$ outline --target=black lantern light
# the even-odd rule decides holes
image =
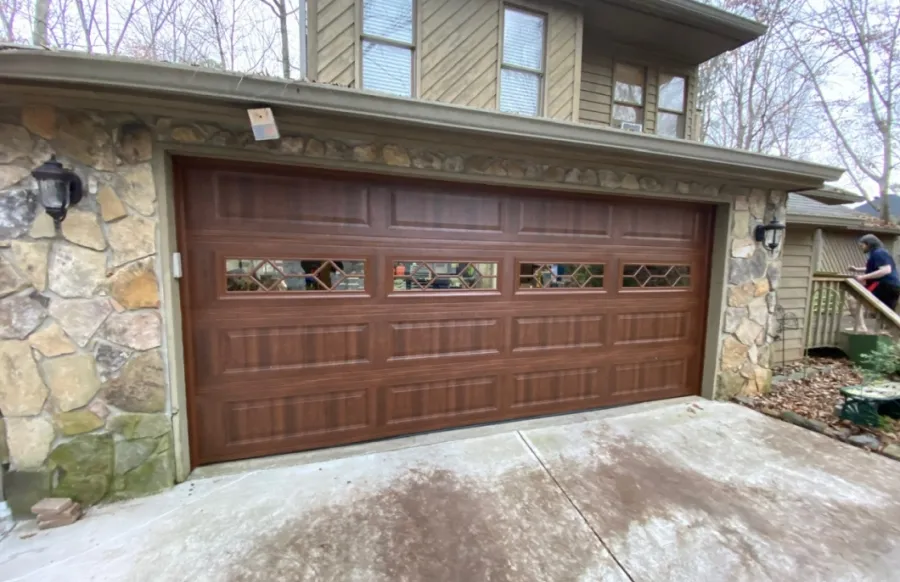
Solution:
[[[36,180],[41,203],[57,225],[64,220],[69,207],[79,202],[82,197],[82,180],[72,171],[64,168],[61,163],[56,160],[55,156],[51,156],[51,158],[33,171],[32,175]]]
[[[756,226],[755,231],[755,240],[762,243],[770,252],[774,252],[782,242],[783,232],[785,229],[785,225],[777,221],[774,217],[768,224],[761,224]]]

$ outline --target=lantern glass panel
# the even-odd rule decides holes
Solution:
[[[51,178],[38,179],[38,187],[42,205],[48,209],[62,209],[67,205],[68,189],[68,185],[65,181]]]

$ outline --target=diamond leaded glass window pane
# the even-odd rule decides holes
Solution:
[[[309,259],[244,258],[225,260],[226,291],[230,293],[263,292],[302,292],[307,291],[330,292],[365,291],[365,261],[359,260],[329,259]]]
[[[623,267],[622,288],[680,288],[691,287],[691,270],[689,266],[681,265],[635,264],[627,264]]]

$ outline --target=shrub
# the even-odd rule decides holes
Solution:
[[[900,343],[895,341],[888,343],[882,343],[878,344],[877,348],[860,356],[863,376],[869,381],[873,377],[892,377],[897,376],[900,371]]]

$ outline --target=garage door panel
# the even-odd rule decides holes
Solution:
[[[660,312],[618,313],[614,316],[614,344],[618,346],[648,346],[688,340],[695,333],[697,326],[692,323],[693,315],[691,310],[669,310]]]
[[[180,235],[186,260],[182,303],[186,320],[191,441],[196,463],[289,452],[415,432],[699,393],[708,272],[710,208],[694,205],[451,185],[380,180],[257,167],[212,167],[178,162],[185,226]]]
[[[503,383],[499,374],[434,381],[428,381],[427,375],[421,381],[409,382],[394,386],[386,386],[380,393],[381,411],[380,418],[385,426],[400,426],[405,425],[413,429],[417,426],[432,425],[439,422],[441,426],[453,426],[463,419],[471,420],[496,418],[501,414]]]
[[[348,324],[285,326],[221,331],[219,337],[221,360],[219,372],[223,374],[249,373],[267,370],[283,370],[288,369],[301,373],[305,370],[313,370],[321,367],[344,366],[372,363],[372,356],[370,346],[370,325],[366,323]]]
[[[592,239],[590,243],[585,242],[581,244],[596,244],[598,240],[610,239],[612,232],[613,211],[609,202],[595,199],[582,199],[576,200],[544,196],[546,197],[526,197],[516,202],[518,223],[517,237],[521,240],[554,238],[572,239]]]
[[[706,221],[707,217],[697,213],[695,208],[654,203],[645,205],[633,205],[620,208],[616,215],[616,236],[620,240],[639,245],[670,245],[676,247],[694,248],[699,243],[703,243],[708,232]]]
[[[192,348],[195,354],[194,372],[197,377],[195,381],[199,390],[213,390],[230,382],[241,382],[248,378],[264,381],[281,377],[290,377],[298,380],[308,376],[316,377],[325,372],[342,373],[362,368],[369,369],[378,358],[378,344],[372,331],[372,324],[364,321],[309,323],[270,322],[265,327],[234,319],[227,326],[217,327],[208,325],[194,327]]]
[[[513,374],[509,406],[511,410],[521,414],[541,414],[582,407],[586,408],[598,405],[607,398],[611,390],[609,378],[609,367],[606,363],[578,368],[549,369],[543,368]]]
[[[416,189],[398,189],[389,192],[389,215],[388,228],[396,230],[408,230],[413,235],[417,230],[421,234],[434,234],[437,230],[440,237],[446,237],[455,233],[456,238],[468,232],[503,234],[504,206],[504,199],[497,195],[468,196],[457,193],[426,192]]]
[[[503,320],[498,318],[457,318],[426,321],[393,321],[388,324],[389,348],[387,362],[407,361],[431,358],[442,358],[458,356],[487,356],[499,354],[505,344]]]
[[[345,391],[238,402],[231,402],[222,410],[227,428],[226,445],[239,444],[361,429],[371,425],[368,410],[368,390],[351,390]]]
[[[697,358],[689,357],[663,356],[655,356],[652,360],[645,360],[613,364],[612,369],[612,387],[611,396],[618,399],[627,400],[632,398],[641,399],[665,398],[671,396],[683,395],[689,386],[691,365]]]
[[[375,426],[374,390],[367,388],[335,391],[327,393],[307,394],[249,399],[201,399],[198,403],[204,411],[200,434],[203,452],[214,460],[239,458],[267,453],[282,453],[294,450],[303,443],[313,442],[322,446],[360,438]]]
[[[188,192],[194,194],[186,200],[187,219],[200,230],[226,229],[255,235],[261,231],[297,233],[298,227],[310,232],[332,233],[336,230],[351,232],[368,231],[371,227],[371,209],[369,189],[366,184],[352,181],[336,181],[305,176],[251,173],[222,170],[189,174]],[[302,196],[304,192],[328,193],[320,196]],[[247,192],[265,192],[265,196],[247,196]]]
[[[608,341],[608,316],[604,313],[578,313],[574,314],[554,314],[517,317],[512,318],[512,337],[511,346],[512,352],[536,352],[550,350],[595,349],[603,347]]]

